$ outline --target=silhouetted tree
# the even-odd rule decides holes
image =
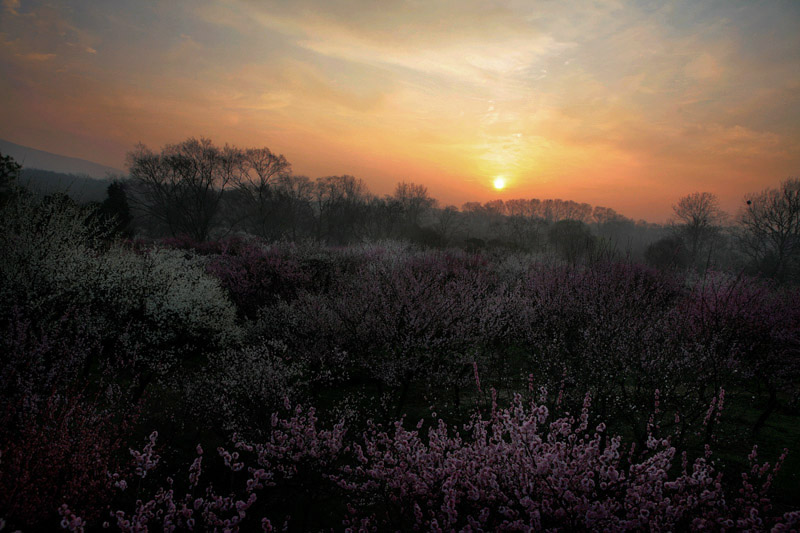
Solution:
[[[114,180],[107,188],[107,197],[99,207],[99,211],[103,219],[109,223],[110,230],[114,233],[128,237],[132,234],[130,226],[132,219],[124,183],[118,180]]]
[[[401,204],[393,197],[388,195],[383,198],[375,197],[370,198],[367,203],[367,212],[366,235],[370,240],[393,239],[400,237],[403,226],[403,210]]]
[[[649,245],[645,252],[645,260],[650,265],[659,268],[686,268],[689,264],[689,254],[682,239],[678,236],[673,235],[662,238]]]
[[[595,239],[591,232],[590,228],[584,223],[578,220],[562,220],[553,224],[548,231],[548,240],[562,258],[571,263],[575,263],[584,257],[593,250]]]
[[[421,216],[427,211],[435,206],[436,201],[428,195],[426,186],[405,182],[399,182],[395,190],[394,198],[399,204],[402,210],[407,228],[419,228]]]
[[[344,244],[360,239],[365,230],[366,217],[369,194],[366,184],[362,180],[349,175],[331,176],[317,179],[314,185],[313,196],[314,207],[316,218],[316,236],[318,240],[323,240],[335,244]]]
[[[306,234],[310,235],[313,228],[314,214],[311,204],[314,186],[313,182],[306,176],[294,176],[286,174],[278,176],[275,186],[280,201],[284,235],[295,240]]]
[[[593,210],[592,215],[593,222],[599,225],[602,225],[608,222],[616,220],[620,216],[613,209],[600,206],[596,206]]]
[[[22,167],[10,156],[0,154],[0,207],[2,207],[11,195],[18,185],[18,181],[20,173]]]
[[[748,257],[754,269],[770,277],[783,281],[790,279],[797,269],[800,261],[800,178],[790,178],[781,183],[778,189],[766,189],[760,193],[747,195],[745,207],[739,216],[741,228],[739,239],[741,248]]]
[[[462,229],[464,224],[462,215],[459,211],[457,207],[451,205],[437,211],[436,218],[435,228],[445,244],[450,243],[458,231]]]
[[[216,147],[209,139],[191,138],[179,144],[165,146],[158,155],[141,144],[128,154],[128,164],[133,184],[137,192],[136,203],[149,216],[165,224],[173,236],[184,234],[198,241],[205,241],[214,227],[221,205],[223,194],[233,184],[243,179],[245,154],[242,150],[227,145],[223,148]]]
[[[719,207],[717,198],[714,194],[707,192],[694,193],[681,198],[673,207],[675,215],[674,222],[679,233],[687,243],[690,260],[694,265],[697,261],[700,251],[713,237],[724,220],[726,215]]]
[[[276,211],[286,210],[284,199],[294,199],[298,191],[302,197],[311,197],[305,191],[308,187],[301,186],[301,191],[295,190],[290,179],[291,166],[283,155],[276,155],[267,148],[245,149],[242,155],[242,165],[241,174],[236,184],[239,201],[236,206],[241,206],[244,216],[248,219],[250,228],[258,235],[265,238],[274,237],[276,233],[281,233],[281,228],[275,228]],[[282,190],[278,191],[278,184],[282,181]]]

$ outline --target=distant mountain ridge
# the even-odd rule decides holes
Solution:
[[[9,155],[25,168],[46,170],[52,172],[79,175],[84,175],[99,179],[106,178],[109,174],[122,175],[128,174],[120,169],[99,164],[88,160],[60,155],[16,144],[6,140],[0,139],[0,154]]]
[[[20,175],[19,183],[40,196],[44,196],[59,193],[66,194],[78,203],[83,204],[91,202],[102,202],[106,197],[106,192],[111,180],[94,178],[84,175],[68,174],[33,168],[23,168]]]

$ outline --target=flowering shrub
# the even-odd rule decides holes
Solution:
[[[106,311],[100,317],[104,331],[113,332],[121,339],[125,333],[136,344],[148,370],[163,373],[171,366],[176,358],[184,358],[217,350],[236,342],[239,334],[234,309],[215,280],[205,274],[201,260],[184,254],[176,250],[153,249],[143,254],[133,254],[124,249],[115,247],[94,261],[95,270],[91,279],[84,288],[94,307]]]
[[[176,237],[170,237],[158,239],[157,243],[159,247],[188,251],[200,255],[214,255],[230,253],[235,254],[242,247],[250,246],[248,241],[242,238],[234,237],[229,239],[219,240],[197,241],[186,235]]]
[[[779,393],[784,392],[796,399],[800,392],[796,386],[800,371],[800,309],[797,304],[800,299],[797,289],[785,289],[779,290],[767,283],[749,278],[734,278],[720,274],[711,274],[695,285],[681,307],[681,313],[685,318],[690,336],[696,344],[706,347],[703,378],[720,383],[731,371],[736,372],[740,385],[753,389],[763,387],[768,393],[767,403],[753,430],[756,434],[777,406]]]
[[[0,324],[0,352],[3,356],[0,360],[0,404],[8,416],[17,406],[26,405],[29,409],[40,410],[39,404],[54,392],[65,392],[86,369],[88,362],[101,351],[100,340],[97,332],[88,327],[87,322],[80,312],[70,313],[51,323],[36,325],[20,308],[14,307],[7,322]],[[17,413],[22,418],[28,413]]]
[[[8,252],[0,265],[0,295],[9,306],[0,311],[4,315],[14,304],[39,323],[58,320],[69,313],[77,312],[95,330],[101,332],[108,354],[119,351],[139,353],[139,366],[154,374],[164,373],[176,360],[228,345],[237,338],[236,313],[216,281],[205,274],[201,261],[176,250],[152,249],[138,255],[118,245],[105,245],[98,239],[98,227],[86,226],[84,211],[67,203],[45,203],[40,206],[24,198],[0,213],[7,224],[0,229],[0,245]]]
[[[0,298],[6,305],[23,304],[32,311],[40,315],[62,315],[71,304],[63,300],[69,299],[90,274],[87,270],[91,260],[101,245],[102,227],[85,224],[89,212],[63,200],[37,202],[28,195],[18,195],[0,211],[0,247],[4,257],[0,264]],[[5,305],[0,313],[7,311]]]
[[[489,324],[481,312],[497,284],[490,271],[472,256],[437,252],[395,254],[377,249],[364,250],[360,264],[351,261],[331,279],[329,292],[303,292],[291,302],[282,302],[263,308],[257,328],[261,337],[279,339],[287,345],[292,356],[303,361],[309,374],[334,372],[325,378],[373,388],[394,412],[399,411],[408,402],[411,389],[420,385],[433,395],[469,383],[471,366],[476,357],[474,347],[480,344]],[[492,301],[492,310],[502,302]]]
[[[447,373],[460,363],[457,356],[466,352],[468,347],[477,343],[475,313],[489,289],[485,271],[470,269],[469,265],[446,254],[429,253],[409,256],[403,262],[375,261],[363,266],[356,275],[341,281],[326,302],[335,317],[335,325],[341,332],[342,348],[358,360],[358,364],[373,377],[391,385],[400,384],[444,366]]]
[[[765,494],[783,458],[773,467],[757,464],[755,450],[751,456],[751,473],[744,480],[740,497],[726,498],[721,474],[715,472],[710,452],[690,462],[684,452],[676,470],[676,451],[668,439],[659,439],[650,433],[645,451],[624,447],[621,438],[606,435],[604,422],[589,430],[589,396],[577,418],[567,415],[553,419],[545,406],[532,401],[527,407],[518,394],[508,408],[500,409],[494,404],[488,421],[477,416],[468,427],[469,437],[463,437],[440,420],[423,438],[419,429],[408,430],[398,421],[390,431],[374,428],[365,438],[363,446],[355,446],[355,466],[345,466],[341,485],[361,495],[362,501],[373,514],[355,512],[362,526],[369,524],[396,529],[457,530],[573,530],[635,531],[705,530],[710,528],[767,529],[770,506]]]
[[[94,384],[94,390],[103,389],[103,394],[88,392],[85,376],[102,352],[101,337],[84,310],[71,312],[55,321],[36,324],[18,306],[0,331],[0,424],[0,434],[0,514],[17,526],[36,528],[52,527],[56,522],[56,507],[64,502],[81,507],[84,518],[95,519],[109,500],[107,469],[116,467],[119,450],[123,449],[128,423],[136,410],[126,395],[120,393],[111,373],[100,375]]]
[[[283,405],[285,398],[294,398],[304,389],[310,377],[304,375],[304,369],[301,363],[292,359],[285,346],[276,341],[267,344],[251,346],[240,349],[232,349],[210,355],[207,364],[199,374],[185,382],[185,396],[191,399],[192,406],[203,418],[215,420],[213,426],[239,433],[261,436],[264,429],[269,427],[269,413]]]
[[[138,255],[104,240],[103,229],[88,218],[85,210],[58,198],[38,203],[22,193],[0,209],[0,244],[4,253],[0,266],[0,351],[0,485],[0,515],[16,526],[48,528],[54,524],[58,503],[81,509],[83,520],[97,516],[108,501],[108,470],[115,470],[133,407],[131,389],[138,386],[138,395],[153,376],[162,375],[180,358],[194,358],[234,342],[238,336],[234,310],[215,280],[206,275],[200,262],[179,251],[154,250]],[[68,523],[80,523],[62,512]]]
[[[215,530],[238,531],[242,527],[249,531],[257,524],[265,531],[273,531],[271,519],[256,514],[266,509],[260,502],[272,502],[266,508],[282,518],[275,523],[285,525],[290,518],[284,510],[295,505],[294,498],[321,490],[337,490],[334,481],[325,481],[327,474],[319,470],[331,469],[338,456],[343,452],[345,431],[341,423],[329,430],[319,429],[314,409],[304,410],[297,406],[287,419],[273,415],[269,424],[271,431],[267,441],[250,445],[234,436],[233,450],[217,447],[217,454],[222,461],[227,477],[235,482],[230,493],[220,492],[204,473],[210,470],[203,446],[197,444],[194,458],[184,479],[165,476],[158,469],[161,458],[156,449],[158,433],[153,431],[142,451],[131,449],[132,469],[136,478],[129,481],[116,473],[109,475],[122,505],[110,510],[105,525],[123,532],[189,530]],[[82,531],[86,523],[76,507],[66,506],[59,510],[64,518],[61,526],[72,531]],[[160,478],[148,485],[141,484],[148,476],[151,481],[160,474]],[[125,497],[133,489],[135,501]],[[151,492],[143,494],[142,486],[147,486]],[[328,485],[323,488],[311,480]],[[303,483],[297,487],[298,480]]]
[[[633,431],[641,445],[646,437],[647,410],[655,390],[659,388],[666,426],[671,426],[676,412],[684,436],[699,428],[705,405],[724,387],[732,388],[745,375],[788,376],[780,381],[789,385],[797,350],[798,322],[791,298],[763,288],[759,301],[745,312],[747,300],[739,298],[739,318],[713,318],[706,296],[686,285],[674,274],[630,264],[599,263],[584,267],[533,264],[499,265],[462,253],[424,252],[371,247],[328,253],[330,282],[297,292],[297,297],[263,306],[253,329],[257,339],[275,339],[285,343],[294,361],[303,361],[305,375],[335,374],[340,382],[371,390],[398,415],[414,394],[421,393],[440,404],[459,405],[474,362],[479,363],[485,382],[509,394],[525,384],[532,367],[535,381],[552,389],[563,389],[566,402],[574,408],[582,401],[582,391],[591,390],[598,413]],[[298,260],[305,269],[305,254]]]
[[[236,483],[229,494],[220,493],[211,482],[203,481],[204,451],[199,444],[182,490],[171,477],[157,484],[149,496],[138,495],[130,510],[112,511],[110,524],[122,531],[140,531],[152,528],[166,531],[222,528],[233,531],[261,526],[266,531],[287,520],[285,494],[298,498],[332,497],[341,504],[304,507],[320,521],[363,530],[551,530],[652,531],[730,529],[757,531],[787,531],[800,525],[800,513],[773,516],[767,491],[784,457],[774,465],[758,463],[755,448],[737,496],[725,489],[721,473],[716,472],[710,450],[693,460],[676,452],[669,439],[650,434],[644,450],[626,446],[619,436],[608,436],[603,422],[591,430],[588,395],[578,417],[566,414],[555,418],[541,401],[526,402],[518,394],[505,409],[494,403],[488,419],[476,413],[464,436],[440,420],[424,432],[422,420],[410,431],[400,419],[385,429],[374,424],[360,439],[350,438],[341,422],[329,430],[319,428],[314,409],[295,408],[286,419],[273,414],[270,437],[258,445],[234,440],[234,452],[220,447],[217,452]],[[131,451],[138,477],[153,477],[159,463],[155,432],[142,452]],[[77,509],[70,508],[63,511],[65,527],[75,530],[83,525]],[[116,486],[131,487],[117,478]],[[312,484],[296,486],[297,480]]]
[[[256,243],[237,246],[233,251],[226,251],[210,258],[206,268],[209,273],[218,279],[242,314],[251,318],[255,317],[259,308],[273,302],[277,299],[293,299],[301,289],[309,284],[309,277],[292,251],[277,247],[263,248]]]
[[[62,502],[81,511],[81,516],[87,520],[97,519],[111,500],[109,471],[120,471],[119,451],[124,449],[124,437],[128,430],[126,420],[121,420],[122,413],[112,413],[98,401],[73,392],[54,393],[31,408],[26,398],[15,404],[4,403],[0,420],[3,430],[0,440],[0,515],[18,527],[31,528],[52,527],[57,521],[57,511]]]
[[[536,267],[527,274],[520,287],[514,336],[531,352],[530,366],[538,370],[534,377],[551,388],[563,388],[566,402],[574,408],[580,404],[582,391],[591,390],[599,414],[619,424],[624,423],[642,445],[646,437],[647,414],[655,390],[659,388],[663,410],[669,414],[678,413],[685,433],[687,424],[699,425],[704,407],[726,382],[708,380],[702,355],[708,347],[691,336],[685,314],[679,308],[686,294],[678,279],[669,274],[636,265],[612,264],[595,264],[590,268],[554,267]],[[665,422],[669,426],[674,422],[668,417]]]

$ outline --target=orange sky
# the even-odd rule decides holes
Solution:
[[[744,194],[774,186],[800,169],[800,1],[707,1],[631,2],[623,0],[478,2],[474,1],[186,0],[92,2],[3,0],[0,16],[0,139],[122,168],[126,152],[140,141],[154,149],[201,134],[222,145],[265,146],[287,157],[298,175],[352,174],[364,180],[375,194],[390,193],[399,180],[423,183],[444,205],[504,198],[561,198],[611,207],[631,217],[664,222],[678,197],[701,190],[716,193],[727,211],[735,212]],[[497,175],[509,183],[501,194],[491,188]]]

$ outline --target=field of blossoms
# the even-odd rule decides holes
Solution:
[[[256,239],[128,241],[110,238],[85,211],[57,198],[37,203],[20,193],[4,194],[0,215],[0,524],[1,531],[210,531],[408,531],[686,531],[800,531],[800,293],[749,277],[709,272],[701,277],[656,270],[628,262],[597,261],[574,265],[526,254],[415,248],[391,243],[340,247],[266,243]]]

